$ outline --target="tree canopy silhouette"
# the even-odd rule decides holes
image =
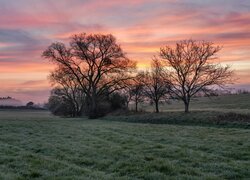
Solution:
[[[76,81],[81,89],[86,95],[86,101],[88,109],[88,114],[90,118],[94,118],[98,117],[98,103],[109,94],[124,87],[124,82],[132,78],[131,74],[136,67],[136,63],[127,58],[120,45],[118,45],[114,36],[110,34],[106,35],[98,34],[92,34],[88,35],[85,33],[81,34],[72,35],[69,47],[62,43],[53,43],[44,51],[42,56],[47,59],[48,59],[57,65],[57,69],[54,71],[59,71],[65,75],[73,77],[74,81]]]
[[[213,88],[217,86],[222,87],[226,84],[232,82],[231,76],[232,78],[233,72],[229,66],[223,66],[216,62],[217,57],[217,53],[221,50],[221,47],[215,45],[211,42],[201,41],[187,40],[176,43],[175,47],[166,46],[160,49],[160,57],[165,61],[168,66],[168,76],[170,84],[170,92],[175,96],[183,101],[185,106],[185,112],[189,112],[189,104],[192,97],[199,92],[203,91],[202,92],[207,95],[212,92]]]
[[[57,102],[62,102],[64,103],[55,103],[56,106],[62,105],[67,106],[65,105],[71,106],[71,107],[67,109],[71,109],[69,115],[73,117],[81,115],[83,110],[85,99],[85,95],[75,77],[71,74],[65,74],[65,73],[62,68],[56,68],[55,71],[50,74],[49,78],[52,83],[55,87],[51,92],[51,96],[54,96],[54,98],[50,98],[50,105],[57,97]]]
[[[154,103],[155,107],[155,112],[158,113],[159,113],[159,101],[165,99],[169,91],[168,75],[163,63],[159,59],[155,58],[152,61],[150,71],[146,71],[142,73],[142,77],[141,79],[144,86],[144,93],[146,97],[147,97]]]

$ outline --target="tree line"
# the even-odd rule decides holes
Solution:
[[[155,112],[159,113],[159,103],[165,99],[174,98],[183,101],[186,113],[189,112],[189,105],[191,100],[196,94],[201,92],[207,95],[211,94],[216,87],[223,87],[227,84],[232,82],[233,71],[227,66],[223,66],[216,62],[218,52],[222,49],[211,42],[204,41],[186,40],[178,42],[173,46],[168,45],[161,47],[158,54],[152,58],[151,66],[148,70],[138,71],[136,67],[136,62],[128,58],[126,54],[118,43],[113,35],[91,34],[82,33],[73,35],[68,46],[60,42],[53,43],[43,52],[42,56],[56,65],[56,68],[50,73],[49,78],[53,86],[49,100],[49,108],[55,115],[72,116],[80,116],[84,114],[91,118],[97,118],[104,115],[113,110],[121,108],[128,108],[129,103],[133,101],[135,105],[135,110],[138,111],[138,104],[149,99],[155,106]]]

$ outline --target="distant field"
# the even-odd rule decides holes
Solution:
[[[190,110],[193,111],[217,111],[230,112],[230,111],[242,113],[250,113],[250,94],[241,94],[239,95],[226,95],[207,98],[209,97],[195,98],[193,99],[190,104]],[[160,107],[161,112],[174,111],[182,111],[184,110],[184,106],[182,101],[178,101],[176,100],[174,101],[172,100],[168,102],[168,104],[165,103],[162,105]],[[154,106],[150,106],[146,104],[140,106],[140,109],[147,111],[154,111]],[[133,105],[131,105],[132,110],[133,109]]]
[[[111,121],[107,118],[98,120],[88,120],[84,118],[74,119],[69,119],[54,117],[45,111],[18,111],[14,110],[10,111],[0,111],[0,179],[114,179],[165,179],[169,178],[174,179],[239,179],[243,178],[248,179],[250,175],[250,130],[239,128],[224,128],[193,126],[186,126],[162,124],[150,124],[117,122]],[[120,117],[113,117],[113,119]]]

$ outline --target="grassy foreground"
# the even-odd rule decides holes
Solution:
[[[35,178],[42,179],[137,179],[164,179],[168,178],[173,179],[237,179],[250,177],[250,143],[249,139],[250,133],[250,129],[234,128],[223,128],[192,126],[186,126],[162,124],[148,124],[120,122],[105,120],[69,119],[58,118],[50,116],[48,112],[36,111],[0,111],[0,179],[31,179]]]

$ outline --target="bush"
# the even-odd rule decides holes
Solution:
[[[220,122],[249,122],[250,124],[250,115],[248,114],[238,114],[240,113],[228,112],[230,113],[225,113],[217,116],[217,120],[218,124]]]
[[[224,112],[202,111],[191,112],[187,114],[183,113],[185,112],[181,112],[175,111],[177,112],[168,112],[156,114],[147,112],[134,114],[131,112],[124,114],[118,114],[121,115],[117,118],[116,116],[110,116],[106,119],[108,120],[115,121],[119,121],[135,123],[159,124],[175,124],[188,125],[221,126],[233,127],[246,128],[250,128],[250,115],[248,114],[242,114],[230,112],[228,113]]]
[[[92,119],[105,116],[107,114],[111,112],[115,111],[119,109],[125,109],[127,108],[126,103],[126,97],[118,93],[113,93],[110,95],[107,94],[97,101],[96,107],[91,107],[91,101],[88,101],[88,99],[79,99],[78,105],[83,105],[79,114],[77,106],[75,105],[73,101],[62,93],[61,93],[60,89],[55,89],[51,91],[51,95],[48,102],[48,108],[52,113],[53,114],[59,116],[72,117],[79,116],[83,113]]]
[[[127,108],[126,103],[126,97],[118,93],[114,93],[110,96],[109,100],[111,107],[111,111],[117,110],[120,109],[125,109]]]
[[[110,95],[105,97],[104,99],[98,101],[96,111],[94,112],[91,111],[91,107],[87,107],[86,110],[88,110],[84,113],[91,119],[92,119],[105,116],[106,115],[109,113],[122,109],[126,109],[126,97],[121,95],[122,94],[116,93],[114,93]]]
[[[51,112],[53,114],[59,116],[66,116],[64,117],[70,116],[70,117],[74,116],[74,109],[70,103],[65,99],[63,97],[55,96],[50,96],[48,104],[48,108]]]

